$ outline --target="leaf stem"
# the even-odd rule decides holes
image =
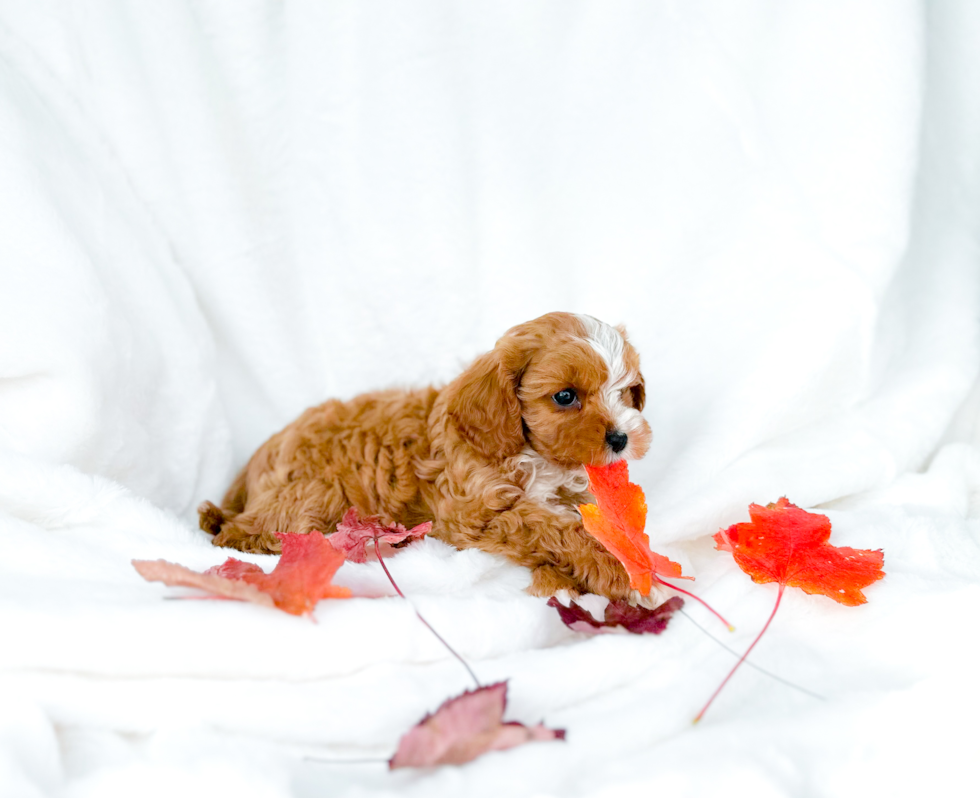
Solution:
[[[376,533],[374,537],[375,547],[375,553],[380,564],[393,587],[401,598],[407,601],[412,607],[417,617],[442,644],[463,666],[478,688],[482,688],[482,685],[469,665],[427,621],[411,603],[395,582],[384,561],[380,553],[378,536]]]
[[[303,761],[334,765],[338,765],[389,764],[390,758],[377,757],[350,759],[333,759],[309,755],[303,757]]]
[[[746,659],[744,664],[769,677],[785,685],[811,697],[823,701],[827,701],[826,697],[810,690],[761,667],[753,662]],[[739,658],[740,654],[737,651],[726,644],[721,640],[713,635],[696,621],[686,612],[682,608],[678,611],[685,617],[697,628],[708,637],[734,656]]]
[[[779,607],[784,590],[784,584],[780,583],[776,601],[771,614],[762,629],[745,652],[719,686],[714,692],[705,705],[694,719],[694,723],[699,722],[714,700],[734,674],[739,667],[746,659],[752,650],[759,641],[770,625]]]
[[[669,588],[692,598],[704,606],[710,612],[725,624],[729,632],[733,632],[736,628],[731,624],[719,613],[700,597],[684,589],[665,581],[658,575],[655,572],[652,577],[661,584]]]

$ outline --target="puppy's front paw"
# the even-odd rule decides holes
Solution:
[[[214,546],[230,548],[244,552],[265,553],[281,553],[281,543],[273,532],[266,531],[255,533],[243,530],[232,523],[226,523],[222,529],[215,536],[211,541]]]
[[[527,592],[534,596],[545,597],[559,596],[568,600],[576,599],[580,593],[580,586],[575,580],[554,566],[544,564],[533,569],[531,585],[527,588]]]
[[[630,587],[630,579],[622,565],[617,561],[600,563],[599,566],[590,570],[584,591],[594,593],[605,597],[612,601],[627,601],[633,603],[638,592]]]
[[[629,604],[638,605],[647,609],[655,609],[663,603],[670,596],[659,585],[655,584],[648,595],[641,594],[639,590],[633,590],[629,599]]]
[[[554,594],[554,598],[564,607],[569,607],[572,603],[581,598],[581,596],[574,596],[570,590],[563,589],[558,591]]]

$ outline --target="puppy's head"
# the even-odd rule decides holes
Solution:
[[[482,356],[448,388],[448,414],[462,437],[486,457],[499,460],[516,454],[528,445],[552,463],[565,467],[606,464],[622,458],[639,459],[647,453],[652,431],[640,414],[646,398],[636,350],[630,345],[622,328],[614,328],[591,317],[566,313],[551,313],[508,330],[492,351]]]

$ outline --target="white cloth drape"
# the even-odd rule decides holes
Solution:
[[[935,2],[412,2],[34,2],[0,2],[0,764],[0,795],[26,795],[624,795],[903,795],[920,789],[951,795],[973,780],[969,742],[957,730],[980,710],[972,664],[980,581],[980,71],[980,8],[966,0]],[[646,493],[653,546],[683,563],[697,591],[731,616],[739,630],[724,643],[742,651],[769,614],[776,590],[754,585],[709,543],[711,534],[779,496],[830,513],[836,544],[885,549],[887,575],[862,608],[840,608],[824,598],[790,594],[752,662],[825,697],[821,702],[746,667],[698,728],[689,721],[735,659],[682,616],[660,637],[576,636],[524,589],[527,573],[485,554],[426,541],[391,560],[403,588],[484,679],[511,678],[511,718],[568,728],[568,741],[494,754],[461,769],[389,775],[378,765],[322,765],[301,758],[388,756],[402,731],[468,682],[398,598],[322,603],[315,623],[225,601],[163,601],[166,589],[140,581],[128,560],[161,557],[202,569],[225,559],[194,525],[196,503],[219,498],[233,473],[261,441],[312,403],[373,388],[447,381],[510,326],[551,310],[581,311],[626,326],[642,357],[654,447],[630,472]],[[384,592],[384,575],[373,565],[345,566],[338,581]],[[689,603],[689,617],[720,637],[710,618]]]

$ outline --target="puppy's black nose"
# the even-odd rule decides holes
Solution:
[[[628,441],[628,436],[622,432],[616,431],[611,431],[606,434],[605,439],[607,443],[615,453],[619,453],[626,448]]]

